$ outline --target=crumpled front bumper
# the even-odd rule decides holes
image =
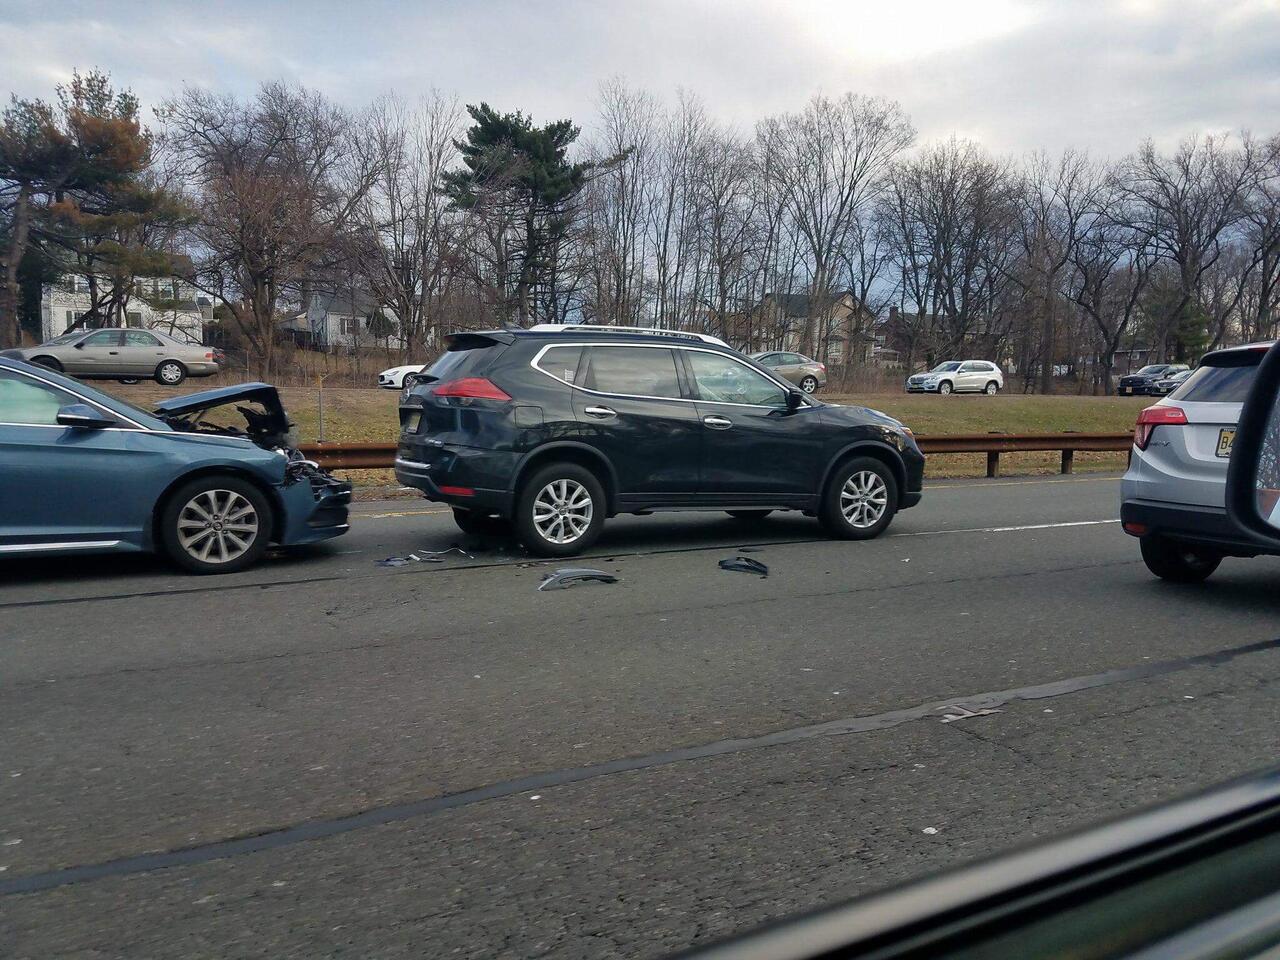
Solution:
[[[284,512],[279,525],[278,543],[285,547],[317,542],[342,535],[349,529],[349,507],[352,497],[352,484],[338,480],[326,471],[311,467],[293,475],[277,489]]]

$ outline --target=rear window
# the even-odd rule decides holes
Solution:
[[[1171,395],[1170,399],[1177,401],[1243,403],[1252,387],[1258,366],[1263,353],[1256,351],[1243,351],[1236,354],[1225,355],[1209,365],[1203,365],[1192,372]],[[1229,360],[1233,365],[1219,365]]]
[[[502,350],[503,345],[491,339],[475,336],[459,336],[439,358],[417,378],[422,382],[449,381],[480,374]]]

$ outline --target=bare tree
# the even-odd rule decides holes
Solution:
[[[159,113],[166,126],[166,135],[183,164],[189,201],[199,216],[189,235],[197,284],[221,302],[243,332],[264,372],[273,368],[278,312],[286,292],[298,290],[310,273],[325,268],[341,235],[352,226],[357,210],[374,179],[373,165],[352,115],[313,92],[277,84],[264,85],[254,99],[246,103],[191,87],[166,103]]]
[[[795,226],[806,243],[811,266],[810,305],[822,317],[829,317],[832,284],[839,266],[839,252],[856,216],[873,194],[877,180],[895,158],[914,141],[915,129],[896,102],[848,93],[836,101],[816,95],[801,112],[765,120],[761,132],[777,162],[770,169],[784,191]],[[812,329],[805,329],[800,349],[811,352],[813,339]]]

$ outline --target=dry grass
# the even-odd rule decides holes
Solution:
[[[1131,430],[1139,410],[1151,402],[1148,398],[1004,395],[995,397],[961,395],[948,397],[897,394],[822,395],[826,401],[870,406],[900,419],[920,435],[987,433],[1122,432]],[[398,437],[397,392],[388,390],[326,387],[323,391],[324,428],[323,439],[328,442],[392,442]],[[296,423],[300,442],[314,442],[320,439],[320,391],[313,387],[283,386],[281,392],[284,403]],[[934,478],[980,476],[985,473],[985,456],[980,453],[930,456],[927,475]],[[129,386],[110,383],[96,385],[143,406],[161,398],[202,389],[215,383],[191,380],[174,390],[151,383]],[[1006,475],[1030,475],[1056,473],[1060,466],[1058,453],[1003,454],[1001,468]],[[1074,466],[1078,472],[1122,470],[1127,459],[1123,453],[1077,453]],[[351,471],[351,476],[358,484],[378,486],[395,483],[389,471]]]

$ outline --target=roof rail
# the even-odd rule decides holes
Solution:
[[[643,334],[693,340],[728,347],[727,343],[719,338],[706,334],[658,328],[629,326],[604,325],[581,323],[567,323],[559,324],[545,323],[535,325],[527,329],[537,332],[554,332],[559,333],[588,331],[595,333]]]

